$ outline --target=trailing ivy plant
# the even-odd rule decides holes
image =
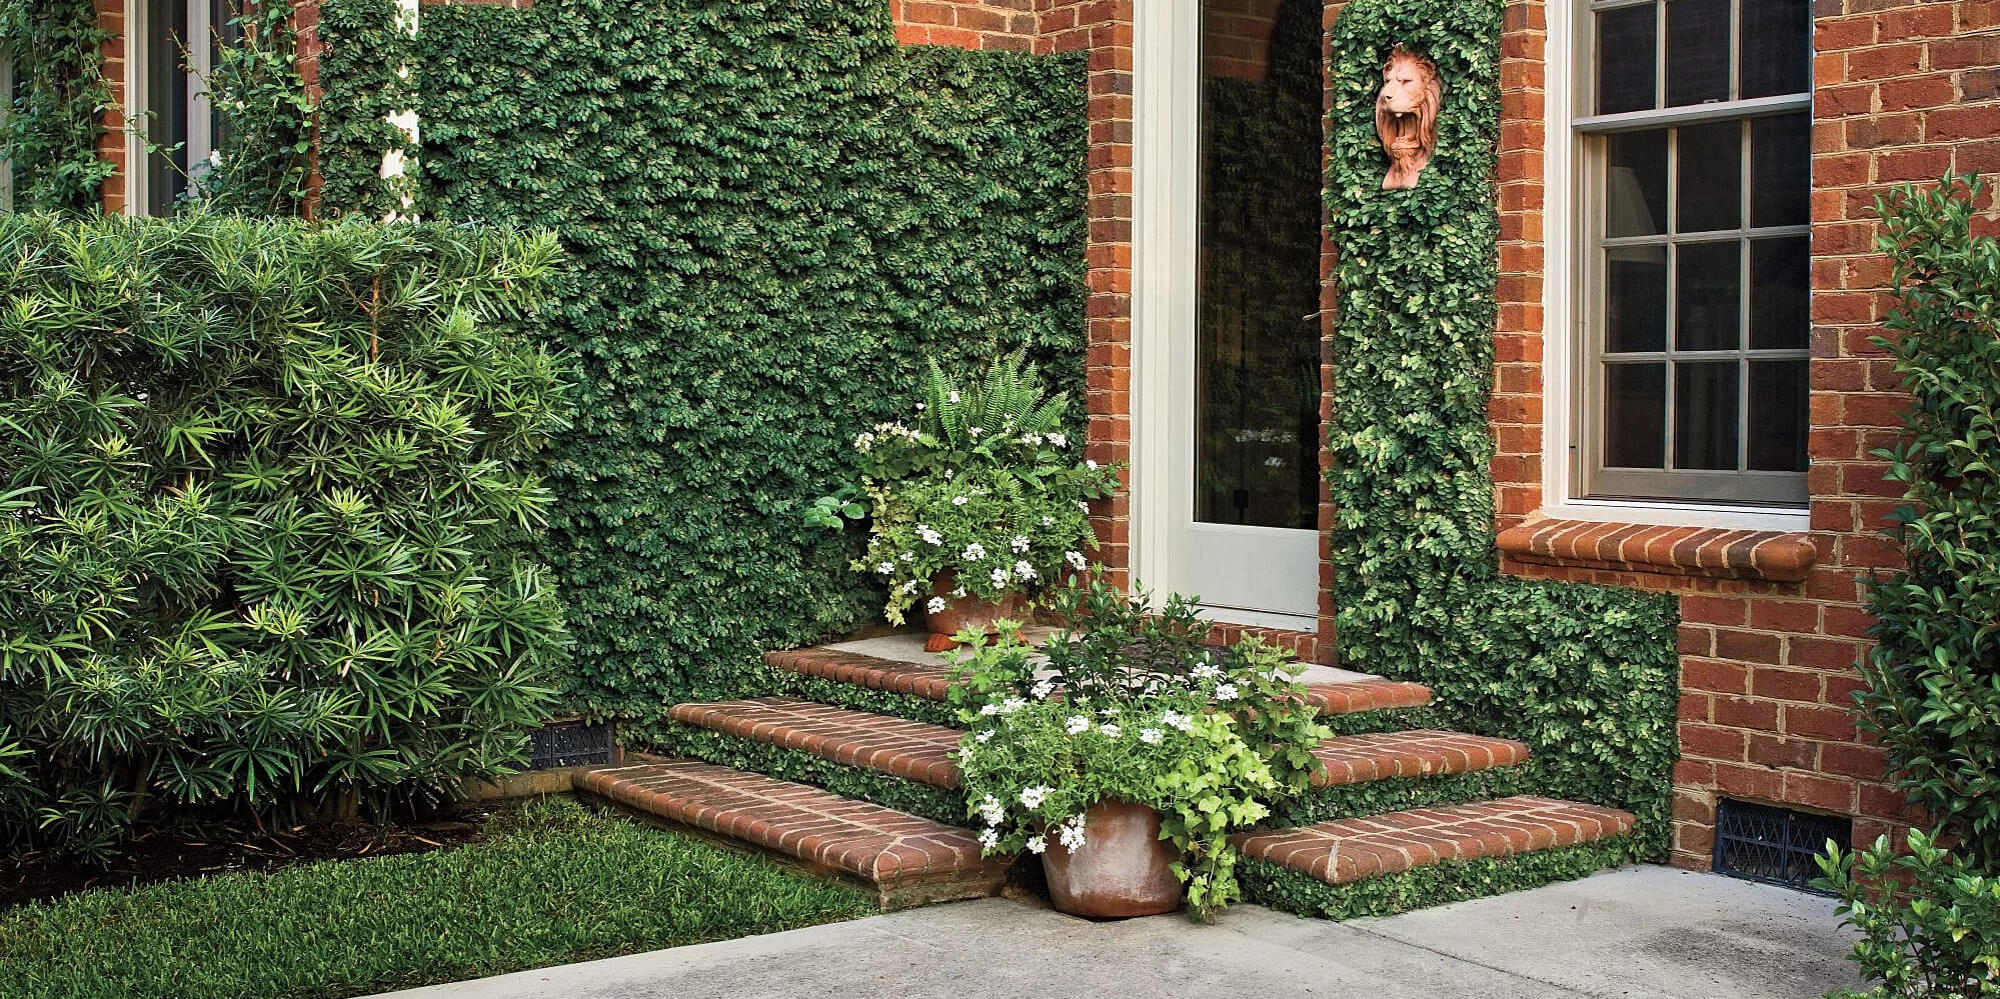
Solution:
[[[1325,192],[1333,244],[1339,248],[1331,482],[1336,519],[1332,546],[1340,655],[1345,666],[1432,685],[1437,724],[1525,740],[1535,751],[1528,770],[1539,792],[1632,809],[1640,821],[1632,850],[1656,855],[1665,852],[1671,769],[1676,753],[1676,611],[1672,597],[1599,587],[1504,579],[1497,572],[1488,403],[1492,384],[1498,225],[1495,189],[1499,120],[1500,0],[1352,0],[1331,29],[1329,152]],[[1386,161],[1374,125],[1374,102],[1386,56],[1398,44],[1435,60],[1444,83],[1436,152],[1414,190],[1381,190]]]
[[[1935,188],[1903,185],[1876,202],[1885,226],[1876,246],[1893,260],[1896,306],[1883,324],[1893,334],[1875,341],[1895,357],[1896,369],[1911,397],[1904,440],[1875,454],[1891,463],[1886,477],[1906,489],[1891,532],[1907,563],[1908,572],[1871,579],[1868,595],[1877,641],[1860,668],[1870,687],[1857,695],[1861,726],[1887,751],[1900,787],[1985,870],[2000,874],[2000,239],[1973,234],[1973,219],[1986,188],[1973,177],[1948,176]]]
[[[96,6],[89,0],[0,0],[0,51],[11,60],[12,98],[0,120],[0,160],[12,164],[15,209],[84,212],[98,208],[102,182],[114,172],[114,164],[98,154],[98,141],[104,135],[103,114],[115,105],[110,84],[103,71],[103,44],[115,35],[99,26]]]
[[[213,159],[199,174],[199,195],[213,206],[267,215],[295,215],[303,206],[312,159],[312,108],[298,66],[298,40],[290,4],[235,4],[230,7],[229,29],[218,36],[216,64],[205,82],[222,127],[218,131],[220,141]]]
[[[522,552],[552,500],[527,463],[559,423],[560,370],[546,351],[506,334],[494,321],[520,318],[541,301],[558,254],[553,238],[437,225],[305,224],[193,213],[167,219],[0,214],[0,495],[0,811],[0,846],[41,845],[98,856],[161,805],[339,813],[449,794],[454,780],[502,773],[519,759],[549,700],[547,677],[562,648],[562,612],[541,568]]]
[[[1069,393],[1060,433],[1081,439],[1086,145],[1083,57],[898,47],[886,4],[569,0],[517,10],[491,6],[427,6],[411,63],[423,83],[424,216],[523,223],[556,231],[577,265],[549,323],[536,331],[578,364],[574,428],[558,438],[543,467],[561,497],[542,553],[563,585],[578,646],[566,687],[579,708],[632,719],[640,737],[671,702],[766,693],[762,650],[814,642],[878,615],[888,596],[879,582],[847,570],[863,539],[806,524],[813,500],[861,473],[855,436],[914,411],[930,356],[947,369],[968,369],[1024,346],[1053,391]],[[340,0],[355,10],[379,0]]]

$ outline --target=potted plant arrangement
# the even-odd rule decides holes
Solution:
[[[978,379],[949,379],[933,359],[913,425],[885,421],[855,439],[862,472],[861,481],[816,502],[807,520],[836,528],[846,520],[869,521],[868,551],[851,566],[887,585],[886,619],[901,625],[911,607],[920,604],[926,613],[932,652],[953,648],[956,634],[994,635],[998,620],[1027,620],[1033,593],[1068,570],[1082,570],[1096,541],[1088,519],[1088,500],[1110,496],[1119,485],[1115,469],[1080,458],[1078,444],[1061,429],[1068,396],[1046,394],[1036,369],[1020,351],[994,362]]]
[[[1094,578],[1086,585],[1073,584],[1055,595],[1055,611],[1078,625],[1036,649],[1005,625],[996,643],[958,654],[953,697],[969,730],[957,757],[969,809],[985,826],[980,839],[988,854],[1025,850],[1040,856],[1056,909],[1080,916],[1117,917],[1171,912],[1184,898],[1192,915],[1206,919],[1239,896],[1231,835],[1268,817],[1273,801],[1304,792],[1317,764],[1311,750],[1331,733],[1317,719],[1290,653],[1249,637],[1229,649],[1207,645],[1209,629],[1186,599],[1175,596],[1156,612],[1145,593],[1129,596]]]

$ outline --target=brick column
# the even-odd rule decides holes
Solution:
[[[128,150],[127,121],[124,112],[127,102],[126,0],[95,0],[98,27],[115,35],[102,44],[103,63],[102,70],[109,83],[113,105],[103,113],[104,134],[98,138],[97,154],[114,165],[115,172],[103,182],[100,192],[103,211],[110,213],[120,213],[126,210],[128,190],[126,172]]]

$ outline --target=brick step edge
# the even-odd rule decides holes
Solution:
[[[809,753],[838,763],[904,778],[949,790],[960,787],[960,772],[951,758],[963,733],[958,730],[881,714],[851,710],[783,696],[725,702],[675,705],[668,713],[673,720],[733,736]]]
[[[1528,746],[1518,741],[1439,730],[1420,729],[1395,732],[1342,736],[1323,741],[1313,752],[1324,768],[1311,779],[1314,787],[1337,787],[1398,778],[1426,778],[1475,772],[1525,763],[1531,754]]]
[[[818,647],[801,649],[768,651],[762,660],[772,668],[871,690],[937,702],[949,700],[949,668],[942,663],[911,663]],[[1433,692],[1425,685],[1402,681],[1378,680],[1351,683],[1310,685],[1307,698],[1325,714],[1342,715],[1376,711],[1422,708],[1430,703]]]
[[[1631,813],[1603,807],[1534,796],[1517,797],[1439,808],[1425,808],[1240,835],[1231,838],[1246,858],[1270,863],[1334,886],[1442,863],[1501,857],[1564,848],[1622,836],[1631,831],[1636,818]]]
[[[588,771],[577,779],[578,788],[652,817],[797,859],[814,868],[851,877],[875,889],[884,909],[935,901],[996,895],[1005,881],[1007,858],[983,858],[974,833],[884,807],[844,798],[824,790],[710,764],[678,759]]]

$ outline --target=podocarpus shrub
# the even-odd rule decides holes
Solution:
[[[523,466],[558,421],[560,372],[548,353],[494,332],[487,319],[522,316],[540,301],[557,252],[552,238],[439,225],[306,224],[208,216],[78,220],[0,215],[0,578],[0,743],[27,750],[0,763],[0,843],[46,842],[87,853],[111,849],[131,824],[159,804],[379,806],[510,765],[547,698],[540,678],[562,639],[560,608],[536,566],[515,552],[526,530],[542,522],[550,496]]]
[[[1906,440],[1876,454],[1892,462],[1886,478],[1906,487],[1893,534],[1908,564],[1908,573],[1873,579],[1868,599],[1878,641],[1861,667],[1870,688],[1858,695],[1862,725],[1889,754],[1891,767],[1911,801],[1961,840],[1962,848],[1985,870],[2000,874],[2000,239],[1973,236],[1972,222],[1982,190],[1971,178],[1948,177],[1937,189],[1904,186],[1877,202],[1885,225],[1877,247],[1893,258],[1897,305],[1883,325],[1896,335],[1877,341],[1892,354],[1910,399]]]

